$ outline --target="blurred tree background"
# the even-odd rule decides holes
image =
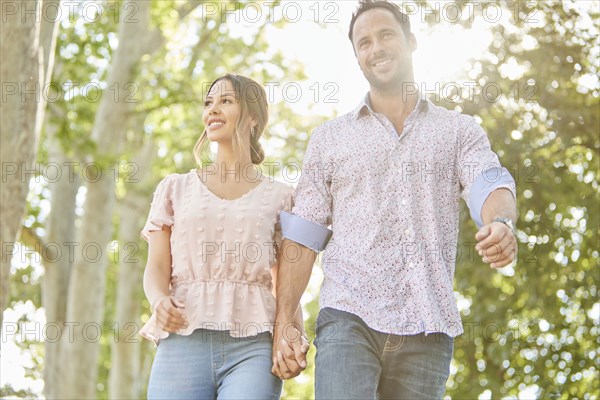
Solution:
[[[136,334],[150,314],[141,286],[147,246],[139,237],[156,183],[169,172],[185,172],[195,167],[191,149],[203,128],[201,119],[203,94],[211,80],[231,70],[263,82],[300,82],[308,80],[302,64],[271,48],[265,32],[268,25],[284,30],[288,21],[273,13],[240,30],[233,10],[243,13],[257,2],[239,1],[80,1],[60,20],[55,63],[37,156],[41,168],[31,182],[19,240],[21,248],[12,259],[8,310],[14,318],[3,326],[2,357],[8,356],[5,338],[14,338],[32,383],[45,380],[43,394],[48,398],[143,398],[155,349]],[[466,331],[457,341],[446,396],[455,399],[496,398],[599,398],[599,257],[600,161],[598,6],[584,13],[571,2],[500,2],[496,4],[509,12],[511,19],[492,25],[493,40],[487,52],[471,62],[457,82],[477,82],[474,93],[457,92],[434,101],[477,117],[488,134],[493,148],[517,180],[519,217],[519,262],[515,267],[491,272],[473,253],[475,227],[463,209],[455,288]],[[270,129],[264,140],[268,160],[278,166],[301,159],[311,130],[333,115],[298,114],[284,101],[271,102]],[[310,367],[296,379],[285,383],[283,398],[312,398],[314,348],[310,349]],[[304,299],[309,336],[314,336],[319,269]],[[42,390],[14,387],[8,383],[0,389],[1,397],[38,397]],[[434,12],[426,14],[432,29],[447,22]],[[72,343],[65,339],[71,322],[78,322]],[[469,30],[472,21],[462,19],[454,22]],[[434,8],[435,2],[419,1],[417,6]],[[45,329],[24,329],[37,321]],[[80,244],[69,258],[70,242]],[[54,166],[59,166],[63,175],[57,179]],[[470,1],[458,1],[462,8]]]

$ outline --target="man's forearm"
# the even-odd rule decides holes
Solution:
[[[516,203],[514,198],[510,190],[502,188],[492,191],[484,203],[481,212],[482,221],[486,225],[492,222],[494,218],[501,217],[508,218],[516,223],[517,216]]]
[[[296,313],[302,296],[309,282],[316,256],[316,252],[306,247],[284,238],[282,245],[282,252],[277,279],[277,285],[278,286],[276,319],[280,321],[294,321],[294,317]]]

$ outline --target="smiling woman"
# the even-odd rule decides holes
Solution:
[[[233,144],[235,155],[242,158],[246,155],[245,149],[250,149],[250,160],[240,160],[245,164],[260,164],[264,159],[264,152],[259,140],[268,123],[268,109],[267,96],[263,88],[254,81],[239,75],[228,74],[216,80],[210,87],[204,103],[203,120],[206,129],[193,150],[199,165],[201,164],[201,153],[207,140],[212,142],[219,143],[222,152],[229,151],[229,145]],[[246,134],[249,130],[250,134]]]
[[[268,106],[264,89],[255,81],[240,75],[227,74],[213,82],[206,96],[203,117],[205,128],[194,149],[197,160],[201,166],[201,150],[208,141],[216,143],[218,148],[215,162],[199,170],[194,169],[186,174],[170,174],[159,183],[142,236],[149,242],[149,255],[144,277],[144,289],[154,314],[139,333],[158,346],[148,385],[148,398],[217,398],[279,398],[283,382],[271,373],[272,333],[275,309],[277,261],[281,239],[279,211],[292,209],[292,187],[263,177],[255,167],[263,161],[264,154],[258,141],[268,122]],[[296,317],[302,322],[300,311]]]

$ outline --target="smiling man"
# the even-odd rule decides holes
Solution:
[[[419,93],[413,77],[412,54],[418,46],[408,19],[393,3],[383,1],[362,1],[350,22],[349,38],[361,69],[371,89],[353,112],[323,124],[313,132],[305,155],[303,173],[295,194],[293,212],[281,214],[284,253],[279,272],[273,372],[285,379],[297,375],[307,364],[298,331],[293,325],[293,317],[308,282],[317,253],[327,246],[323,259],[324,280],[320,300],[321,309],[317,319],[315,395],[317,399],[430,399],[443,397],[453,351],[453,339],[463,332],[452,284],[456,262],[460,197],[468,203],[473,220],[479,227],[476,250],[492,268],[501,268],[513,262],[516,248],[514,225],[516,214],[514,181],[491,148],[485,133],[472,117],[436,106]]]

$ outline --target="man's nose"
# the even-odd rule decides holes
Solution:
[[[379,56],[383,55],[384,51],[384,47],[381,41],[376,39],[373,43],[372,52],[375,57],[379,57]]]

